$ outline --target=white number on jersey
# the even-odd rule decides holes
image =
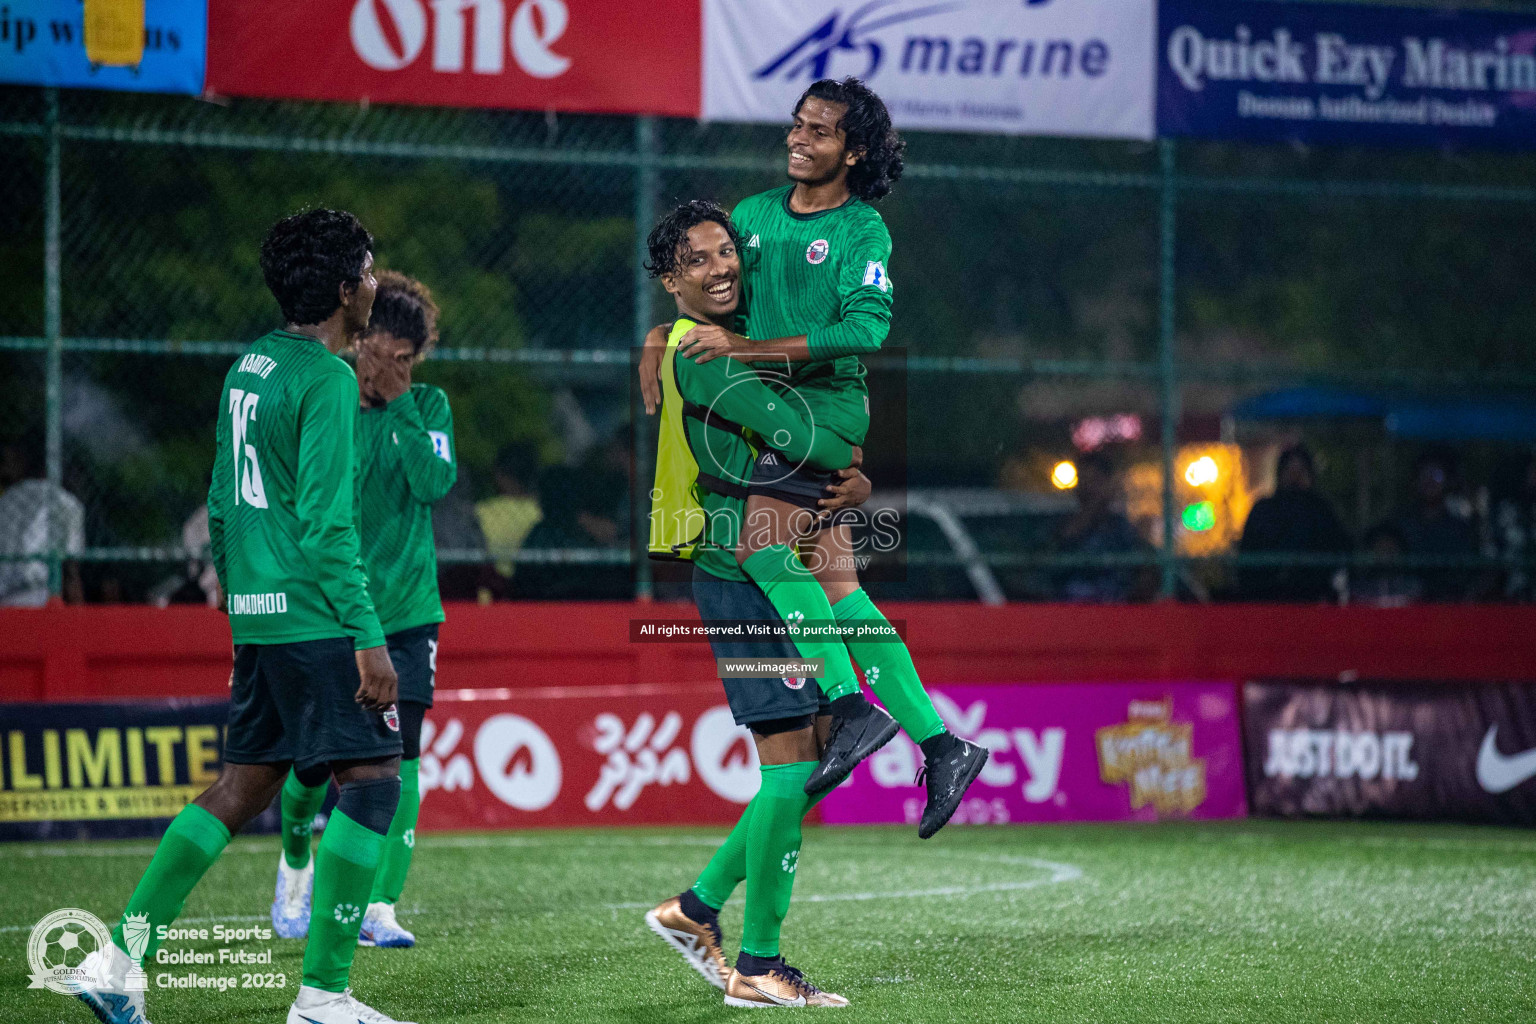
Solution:
[[[245,442],[248,424],[254,419],[259,395],[245,392],[239,389],[231,389],[229,407],[232,420],[233,442],[232,446],[237,484],[235,500],[236,505],[243,499],[249,505],[259,508],[267,508],[268,504],[255,447]]]

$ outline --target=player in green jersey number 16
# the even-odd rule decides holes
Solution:
[[[398,712],[402,747],[400,803],[391,824],[358,939],[362,946],[413,947],[416,938],[396,920],[395,910],[413,857],[420,800],[419,783],[420,734],[425,715],[432,703],[436,666],[438,625],[445,619],[438,589],[431,509],[452,487],[457,477],[452,418],[447,396],[433,385],[411,382],[412,369],[436,346],[438,309],[427,286],[401,273],[381,272],[369,327],[356,346],[361,410],[357,430],[361,547],[369,588],[399,680]],[[328,791],[329,775],[322,769],[309,775],[291,772],[282,795],[282,847],[271,913],[275,933],[287,939],[308,934],[312,889],[311,824]]]
[[[86,965],[93,982],[77,993],[103,1024],[146,1024],[143,992],[131,990],[134,963],[123,935],[149,927],[149,945],[135,949],[140,965],[154,958],[161,928],[175,921],[188,895],[245,823],[269,806],[292,768],[330,770],[342,791],[315,859],[315,917],[304,953],[302,983],[287,1017],[289,1024],[390,1024],[388,1018],[353,998],[348,983],[360,922],[400,793],[397,680],[362,569],[354,510],[354,441],[358,388],[354,373],[338,356],[368,325],[375,295],[371,236],[350,213],[320,209],[288,217],[273,227],[262,244],[259,264],[287,325],[260,338],[230,369],[221,395],[209,513],[212,556],[227,603],[235,652],[223,767],[217,780],[173,819],[130,899],[110,945]]]
[[[676,356],[700,363],[725,356],[754,365],[771,386],[808,411],[817,427],[862,445],[868,425],[867,391],[859,353],[878,351],[889,329],[892,301],[889,235],[871,203],[885,197],[902,172],[902,144],[879,97],[856,79],[816,81],[799,99],[787,137],[787,173],[792,185],[744,199],[732,215],[745,251],[746,338],[721,324],[700,324],[681,339]],[[925,691],[905,644],[891,635],[884,617],[859,584],[849,512],[826,524],[816,512],[826,478],[763,451],[753,473],[743,538],[743,568],[761,585],[810,570],[824,592],[800,610],[809,620],[834,620],[878,639],[848,641],[848,651],[887,710],[868,704],[852,674],[821,681],[833,701],[834,731],[807,792],[825,792],[902,728],[922,747],[928,794],[918,833],[929,838],[947,822],[987,760],[987,750],[950,734]],[[658,403],[657,373],[667,340],[663,329],[648,334],[640,363],[640,381],[648,412]]]

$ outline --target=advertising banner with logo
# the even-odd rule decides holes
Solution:
[[[646,4],[582,3],[577,0],[294,0],[209,0],[209,91],[227,95],[603,113],[648,113],[693,117],[698,115],[700,78],[698,0],[652,0]]]
[[[564,687],[509,691],[439,691],[423,729],[420,776],[422,795],[421,829],[491,829],[536,826],[593,826],[653,824],[731,824],[756,793],[760,773],[750,733],[734,724],[718,683],[693,685],[630,685],[606,687]]]
[[[1327,143],[1530,147],[1536,144],[1536,16],[1459,11],[1414,10],[1332,4],[1232,3],[1219,0],[1162,0],[1159,17],[1157,115],[1159,135]]]
[[[166,823],[218,776],[228,704],[222,700],[169,699],[108,704],[5,704],[0,709],[0,840],[127,837],[159,835]],[[256,831],[276,821],[252,823]]]
[[[941,684],[928,690],[951,732],[990,749],[990,759],[953,820],[964,823],[1055,822],[1233,818],[1246,814],[1236,686],[1220,682],[1151,682],[1147,683],[955,685]],[[902,734],[865,762],[821,804],[823,822],[839,824],[918,823],[925,801],[924,789],[914,781],[922,761],[918,747]]]
[[[788,123],[796,99],[815,79],[853,75],[864,79],[885,99],[898,128],[1144,139],[1153,137],[1155,0],[950,0],[888,0],[881,2],[806,0],[704,0],[704,66],[703,117],[712,120]]]
[[[1364,684],[1345,687],[1328,683],[1264,682],[1244,687],[1244,723],[1249,788],[1254,813],[1287,816],[1380,816],[1536,825],[1536,684]]]
[[[140,3],[99,3],[88,9],[78,0],[13,0],[0,6],[0,83],[172,93],[200,94],[204,81],[206,22],[206,0],[144,0]]]

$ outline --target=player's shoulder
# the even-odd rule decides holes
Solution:
[[[782,206],[786,197],[793,185],[779,187],[749,196],[738,202],[732,213],[733,220],[745,217],[757,216]]]
[[[411,393],[419,408],[448,406],[449,402],[447,393],[441,388],[435,385],[423,382],[413,382],[410,388]]]
[[[844,228],[856,237],[880,241],[889,244],[890,236],[883,218],[875,207],[866,201],[855,199],[842,211]]]

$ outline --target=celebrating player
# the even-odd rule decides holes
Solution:
[[[371,236],[350,213],[321,209],[298,214],[276,223],[262,245],[259,263],[288,325],[257,340],[228,372],[218,408],[216,459],[208,500],[212,555],[230,618],[235,657],[223,766],[219,778],[171,822],[108,945],[86,966],[99,983],[77,993],[104,1024],[145,1024],[143,993],[127,991],[126,923],[149,931],[140,962],[154,956],[158,927],[175,921],[187,896],[240,828],[269,805],[290,770],[334,772],[341,795],[316,856],[314,891],[318,908],[304,956],[302,984],[287,1017],[289,1024],[393,1024],[390,1018],[353,998],[347,984],[361,920],[399,797],[401,743],[395,706],[397,681],[363,571],[354,512],[354,441],[358,388],[354,373],[337,355],[367,327],[375,295]]]
[[[887,195],[902,172],[902,144],[879,97],[856,79],[816,81],[799,100],[787,139],[789,185],[742,200],[732,215],[744,241],[746,324],[752,341],[722,324],[698,324],[682,338],[678,352],[701,363],[724,355],[757,366],[771,386],[808,411],[816,427],[862,445],[869,425],[868,393],[860,354],[878,351],[888,333],[892,306],[889,234],[872,204]],[[850,524],[845,521],[824,522],[814,514],[828,477],[807,467],[785,466],[772,451],[763,451],[753,472],[743,567],[783,612],[778,594],[805,604],[808,618],[877,628],[844,641],[890,714],[864,699],[855,676],[828,676],[822,683],[833,703],[834,724],[820,766],[807,783],[807,792],[824,792],[839,783],[865,758],[894,736],[898,723],[923,750],[928,797],[918,835],[929,838],[948,821],[987,760],[987,750],[949,734],[922,685],[908,651],[858,582]],[[639,373],[648,411],[656,406],[657,376],[666,339],[658,328],[647,337]],[[807,565],[824,590],[820,602],[782,584],[802,574]]]
[[[693,887],[646,914],[648,924],[710,982],[725,991],[725,1004],[743,1007],[848,1005],[846,998],[821,991],[780,955],[780,930],[790,902],[802,837],[802,819],[819,798],[806,795],[805,782],[817,766],[820,736],[830,725],[826,699],[812,680],[767,677],[723,680],[734,719],[751,730],[760,760],[761,788]],[[739,567],[736,553],[754,457],[743,428],[771,442],[783,457],[828,471],[838,470],[838,494],[825,506],[832,511],[868,498],[868,481],[857,471],[861,450],[829,431],[819,430],[742,365],[730,359],[698,362],[670,354],[667,358],[669,414],[681,416],[686,446],[698,461],[703,531],[694,550],[693,598],[705,622],[773,621],[779,617],[766,595]],[[728,323],[741,297],[738,239],[723,209],[697,200],[677,208],[660,222],[648,239],[650,270],[676,299],[679,318],[670,338],[673,345],[693,324]],[[727,970],[718,912],[742,880],[747,883],[744,930],[735,970]],[[794,658],[797,648],[787,642],[711,641],[717,657]],[[817,589],[807,573],[804,580],[769,585]],[[823,654],[801,643],[801,653],[814,658]],[[658,462],[676,454],[661,451]]]
[[[412,859],[419,806],[420,733],[425,714],[432,704],[439,625],[443,620],[432,526],[432,506],[449,491],[456,479],[452,416],[447,397],[437,386],[411,382],[412,366],[426,358],[436,343],[438,310],[426,286],[400,273],[380,272],[369,328],[356,347],[362,408],[357,437],[362,555],[369,587],[399,682],[398,706],[403,755],[400,767],[402,790],[358,938],[362,946],[411,947],[416,938],[396,920],[395,909]],[[312,884],[311,823],[327,792],[329,777],[322,766],[308,778],[291,771],[282,791],[282,849],[271,916],[276,933],[285,937],[303,937],[308,931]]]

